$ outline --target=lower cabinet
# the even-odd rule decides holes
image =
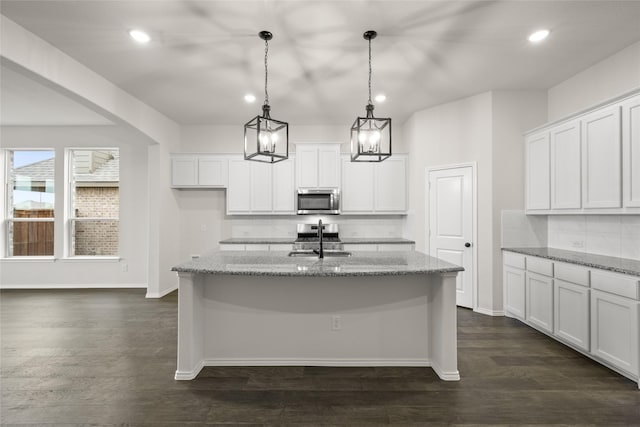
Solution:
[[[503,278],[505,294],[505,312],[510,317],[515,317],[525,321],[525,271],[521,269],[505,265],[503,268]]]
[[[589,307],[589,288],[554,278],[554,335],[562,340],[567,342],[583,350],[588,352],[590,348],[589,338],[589,320],[590,316]]]
[[[525,275],[526,281],[526,314],[525,318],[527,322],[533,326],[551,334],[553,333],[553,278],[539,274],[527,271]]]
[[[591,354],[635,376],[639,374],[638,366],[639,352],[639,301],[630,299],[597,290],[591,290]]]

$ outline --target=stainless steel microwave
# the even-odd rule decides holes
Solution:
[[[311,189],[307,188],[299,188],[297,194],[297,215],[312,215],[317,214],[332,215],[336,215],[340,213],[340,190],[336,188]]]

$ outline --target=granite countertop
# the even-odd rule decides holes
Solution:
[[[502,250],[528,255],[590,267],[626,274],[640,276],[640,260],[614,257],[599,255],[545,247],[541,248],[516,248],[506,247]]]
[[[171,271],[194,273],[264,276],[314,276],[318,277],[345,276],[368,276],[422,274],[434,274],[463,271],[462,267],[441,260],[415,251],[389,252],[353,252],[351,257],[326,257],[322,260],[315,257],[289,257],[285,252],[257,251],[253,252],[237,251],[214,252],[214,253],[174,266]]]
[[[341,237],[340,240],[345,244],[415,244],[415,241],[396,237],[370,238],[356,237]],[[293,244],[297,237],[277,238],[258,238],[244,237],[242,238],[231,238],[219,241],[220,244]]]

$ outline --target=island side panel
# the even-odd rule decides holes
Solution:
[[[430,366],[428,351],[428,328],[424,320],[430,318],[427,305],[430,288],[429,275],[410,275],[357,276],[343,277],[284,277],[260,276],[205,275],[204,312],[205,333],[204,352],[204,364],[209,366],[232,365],[305,365],[336,366]],[[333,316],[339,316],[338,326],[333,324]]]
[[[428,327],[429,331],[429,355],[434,370],[442,380],[456,381],[460,379],[457,360],[457,318],[456,295],[456,278],[458,273],[444,273],[440,275],[430,275],[429,280],[429,286],[430,291]]]
[[[179,276],[178,299],[178,342],[177,369],[175,375],[175,380],[190,380],[196,377],[203,366],[203,348],[204,314],[203,310],[204,302],[204,288],[203,284],[205,276],[198,274],[180,272]]]

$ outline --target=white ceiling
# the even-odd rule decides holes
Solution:
[[[388,101],[376,106],[376,115],[403,122],[412,112],[459,98],[495,89],[547,89],[640,39],[640,1],[305,1],[264,0],[260,1],[99,1],[21,1],[1,0],[0,12],[180,124],[241,124],[259,113],[263,97],[264,71],[264,43],[256,35],[262,29],[275,33],[269,49],[269,93],[272,117],[294,124],[350,124],[357,115],[363,115],[367,97],[367,42],[361,37],[364,30],[375,29],[380,34],[373,42],[373,93],[385,92]],[[145,28],[154,39],[146,46],[137,45],[126,35],[130,28]],[[538,46],[525,41],[529,33],[544,26],[552,30],[550,38]],[[244,103],[243,96],[250,91],[259,98],[252,106]]]

